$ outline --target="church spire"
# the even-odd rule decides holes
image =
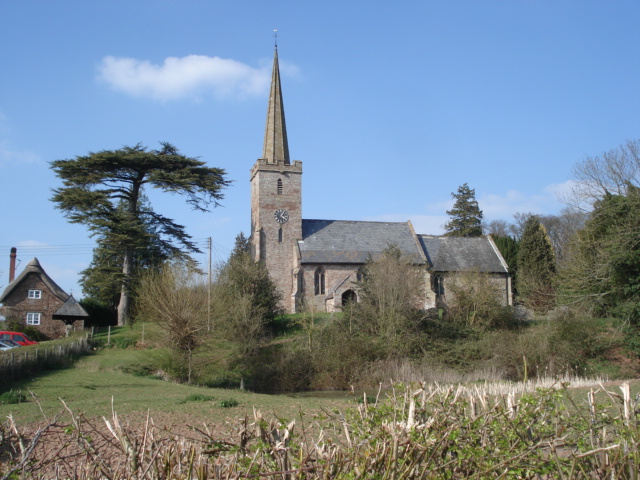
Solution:
[[[265,134],[262,158],[266,159],[268,163],[274,163],[278,161],[283,161],[285,165],[289,165],[290,161],[284,111],[281,88],[278,58],[277,45],[275,50],[270,94],[267,114]]]

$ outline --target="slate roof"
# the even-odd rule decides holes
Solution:
[[[79,303],[75,299],[73,295],[69,295],[68,299],[66,301],[53,315],[54,319],[62,317],[67,318],[85,318],[89,316],[89,315]]]
[[[6,288],[0,297],[0,303],[5,301],[5,300],[14,290],[28,275],[33,273],[38,275],[53,294],[62,301],[65,301],[70,296],[49,277],[41,266],[37,258],[33,258],[25,268]]]
[[[302,232],[303,240],[298,242],[301,258],[301,263],[340,264],[354,264],[365,263],[369,257],[374,257],[381,254],[390,244],[398,247],[406,258],[417,264],[425,264],[426,260],[419,247],[413,230],[409,222],[379,222],[357,221],[319,220],[306,220],[302,219]]]
[[[485,273],[508,273],[508,268],[489,236],[473,237],[457,237],[422,235],[417,235],[432,266],[432,270],[438,272],[444,272],[477,271]]]

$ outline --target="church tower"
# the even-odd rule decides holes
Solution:
[[[282,295],[282,306],[288,312],[294,312],[296,307],[297,282],[296,275],[298,264],[297,243],[302,237],[302,200],[301,195],[302,161],[290,161],[280,79],[277,45],[275,51],[262,157],[256,161],[250,172],[251,190],[251,235],[250,242],[255,260],[264,262],[271,276]]]

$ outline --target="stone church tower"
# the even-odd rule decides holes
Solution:
[[[295,295],[297,290],[295,270],[299,262],[297,251],[297,241],[302,239],[302,198],[301,194],[302,162],[290,160],[280,79],[277,47],[275,48],[273,69],[262,157],[256,161],[250,172],[251,190],[251,234],[250,243],[255,260],[264,262],[271,276],[282,295],[282,306],[288,311],[295,311]]]
[[[320,312],[337,312],[350,302],[359,301],[358,282],[363,266],[371,259],[377,258],[392,245],[398,248],[404,257],[424,273],[424,293],[416,300],[421,308],[434,308],[453,298],[447,282],[454,282],[458,272],[470,271],[486,273],[501,292],[501,301],[506,305],[511,305],[512,300],[508,267],[490,237],[463,238],[420,235],[415,232],[411,222],[390,222],[302,219],[302,162],[290,160],[278,62],[278,53],[276,46],[268,106],[262,158],[258,159],[251,170],[251,228],[250,245],[255,261],[263,262],[282,296],[281,306],[287,313],[294,313],[303,308],[310,308]]]

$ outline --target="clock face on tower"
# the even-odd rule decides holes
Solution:
[[[275,211],[274,215],[275,219],[277,222],[282,224],[288,221],[289,217],[288,211],[283,209],[279,209]]]

